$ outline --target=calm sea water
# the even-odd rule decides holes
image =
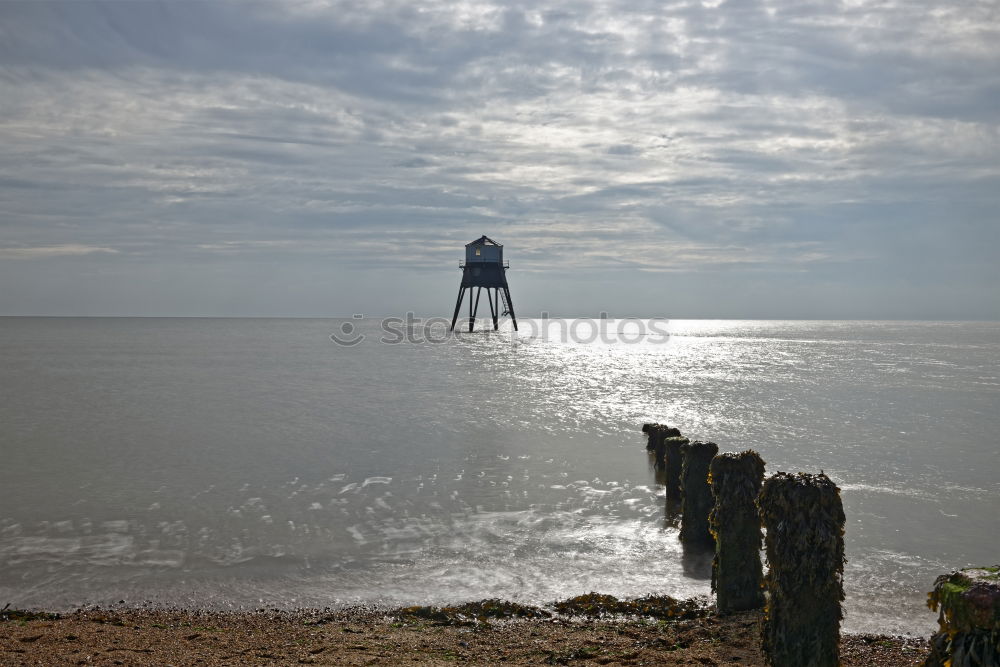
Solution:
[[[460,601],[495,596],[540,603],[594,590],[622,596],[708,594],[708,558],[683,552],[664,512],[663,489],[654,481],[639,428],[644,421],[671,422],[692,438],[711,439],[725,452],[755,447],[770,471],[824,471],[841,486],[847,517],[847,630],[926,633],[935,623],[923,600],[937,573],[1000,561],[1000,490],[997,439],[1000,429],[1000,323],[671,321],[667,336],[631,335],[650,323],[609,321],[605,340],[566,341],[567,324],[526,322],[518,336],[475,333],[441,343],[386,343],[375,320],[98,319],[1,318],[0,328],[0,601],[23,607],[67,608],[120,601],[208,608],[331,606],[363,602],[402,604]],[[355,346],[335,345],[329,335],[366,336]],[[589,323],[575,333],[588,340]]]

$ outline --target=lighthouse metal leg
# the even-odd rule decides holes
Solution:
[[[503,288],[507,305],[508,310],[511,316],[512,322],[513,322],[514,330],[517,331],[518,329],[516,318],[510,295],[509,288],[505,285]]]
[[[490,307],[491,317],[493,324],[494,330],[498,330],[498,314],[497,307],[494,303],[494,297],[498,292],[497,288],[492,291],[489,287],[487,289],[488,302]]]
[[[478,287],[475,298],[475,305],[473,308],[473,300],[470,293],[470,311],[469,328],[469,332],[472,332],[474,327],[475,317],[478,311],[478,305],[481,293],[482,287]]]
[[[494,330],[499,330],[498,321],[500,312],[499,295],[499,289],[494,289],[494,294],[495,306],[493,312],[493,318]]]
[[[460,287],[457,299],[453,317],[450,330],[454,331],[455,326],[460,309],[466,287]]]

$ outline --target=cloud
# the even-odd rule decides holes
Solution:
[[[120,251],[111,248],[87,246],[72,244],[53,246],[0,248],[0,259],[42,259],[56,257],[88,255],[94,253],[101,253],[116,254]]]
[[[325,257],[332,266],[427,270],[452,263],[465,242],[485,232],[508,244],[515,266],[544,276],[602,270],[627,293],[627,279],[611,271],[769,273],[828,281],[832,267],[855,266],[840,279],[854,287],[896,280],[932,250],[964,264],[940,269],[940,281],[957,293],[972,283],[982,296],[1000,279],[992,247],[1000,181],[1000,12],[994,3],[888,2],[800,3],[789,0],[705,2],[590,0],[581,3],[463,2],[124,3],[86,1],[2,4],[4,37],[0,42],[0,142],[0,247],[117,249],[115,260],[175,267],[189,261],[299,263]],[[83,255],[93,267],[112,258],[99,250]],[[913,307],[924,302],[915,286]]]

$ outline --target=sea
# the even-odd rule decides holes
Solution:
[[[690,438],[717,442],[721,451],[757,450],[772,472],[823,472],[839,486],[846,512],[845,631],[927,635],[937,620],[924,602],[936,576],[958,568],[1000,562],[1000,322],[763,321],[599,319],[503,321],[496,333],[481,320],[474,332],[449,333],[446,320],[407,317],[346,319],[0,318],[0,604],[54,610],[113,604],[236,610],[458,603],[492,597],[542,604],[593,591],[626,597],[655,594],[685,597],[710,594],[710,554],[683,549],[645,447],[644,422],[673,424]]]

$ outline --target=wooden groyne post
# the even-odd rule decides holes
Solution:
[[[762,537],[756,501],[761,489],[765,466],[764,462],[754,450],[749,450],[739,453],[722,453],[711,460],[709,480],[714,500],[714,506],[709,517],[710,528],[715,538],[715,553],[712,572],[712,589],[716,596],[717,611],[722,614],[759,608],[764,605],[762,565],[760,555]]]
[[[682,500],[682,489],[681,478],[683,457],[681,448],[691,442],[688,438],[681,436],[665,437],[663,441],[664,453],[664,481],[666,489],[666,498],[668,507],[678,507]]]
[[[679,429],[662,424],[654,423],[643,424],[642,430],[648,437],[646,449],[655,454],[657,467],[662,467],[664,463],[664,440],[669,437],[676,437],[681,435]]]
[[[928,597],[928,606],[935,611],[939,611],[939,631],[931,637],[931,652],[924,667],[973,667],[1000,666],[1000,566],[959,570],[937,578],[933,590]]]
[[[694,545],[702,544],[707,546],[715,543],[709,527],[709,516],[714,503],[708,480],[710,462],[719,450],[715,443],[695,441],[680,446],[682,462],[681,477],[681,490],[682,494],[680,539],[683,543]]]
[[[838,487],[824,474],[813,475],[804,473],[791,474],[779,472],[765,481],[758,499],[761,521],[766,531],[766,555],[770,568],[764,580],[768,596],[763,627],[763,648],[770,665],[777,667],[837,667],[839,663],[839,629],[842,618],[845,517]]]
[[[686,444],[690,441],[682,436],[679,429],[661,424],[648,423],[643,425],[642,430],[648,436],[647,449],[655,455],[655,467],[663,472],[666,495],[668,505],[675,505],[680,503],[681,497],[681,484],[680,480],[682,463],[681,450],[681,445]]]

